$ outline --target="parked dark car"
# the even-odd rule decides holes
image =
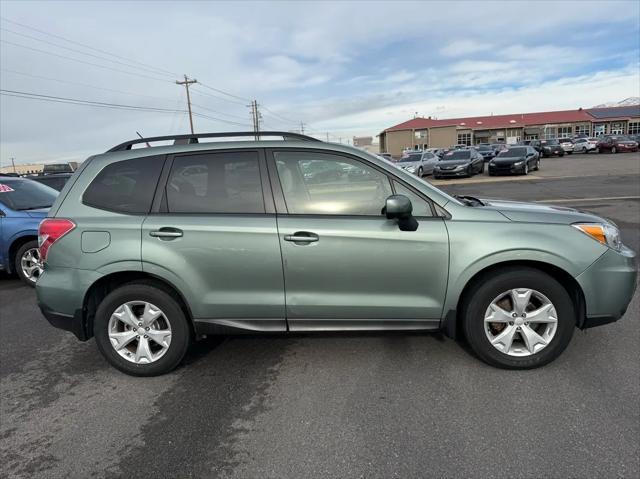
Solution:
[[[389,153],[380,153],[380,156],[390,161],[393,161],[392,155]]]
[[[609,136],[605,136],[600,139],[597,144],[597,150],[601,153],[634,152],[638,152],[638,142],[625,135],[611,135]]]
[[[478,153],[483,157],[484,161],[488,161],[495,157],[497,154],[496,150],[489,145],[479,145],[477,148]]]
[[[62,163],[58,164],[44,164],[42,173],[46,175],[50,174],[65,173],[73,173],[73,169],[70,164],[66,163]]]
[[[514,146],[502,152],[495,158],[490,161],[488,165],[489,176],[493,176],[499,174],[522,174],[527,175],[530,170],[539,170],[540,166],[540,154],[531,146]]]
[[[466,149],[452,150],[446,153],[434,168],[433,173],[433,178],[436,179],[448,177],[462,177],[466,176],[470,177],[475,174],[484,173],[484,160],[482,156],[475,148],[468,148]]]
[[[29,177],[32,180],[48,186],[60,192],[64,186],[73,173],[59,173],[57,174],[52,174]]]
[[[557,139],[548,139],[546,140],[540,140],[540,151],[543,157],[558,156],[563,158],[565,151]]]

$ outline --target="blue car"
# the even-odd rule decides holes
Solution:
[[[27,285],[34,286],[42,270],[38,248],[38,229],[40,221],[46,216],[58,193],[55,189],[49,187],[28,179],[4,176],[0,175],[0,271],[15,272]]]

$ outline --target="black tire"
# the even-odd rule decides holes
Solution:
[[[540,161],[539,157],[536,161],[535,167],[534,169],[535,171],[539,171],[540,169]]]
[[[34,288],[39,274],[35,275],[34,279],[30,279],[23,271],[21,262],[24,255],[30,250],[34,249],[38,249],[38,240],[33,240],[26,243],[20,247],[16,253],[14,260],[14,269],[16,273],[22,282],[27,285]]]
[[[529,171],[529,167],[528,162],[525,162],[525,164],[523,170],[523,175],[526,176],[528,175]]]
[[[127,374],[135,376],[155,376],[167,373],[174,369],[181,361],[187,351],[191,341],[191,333],[187,318],[177,300],[168,292],[154,285],[138,282],[133,282],[124,285],[108,294],[100,304],[96,312],[94,323],[94,334],[98,348],[107,361],[114,367]],[[171,341],[168,349],[164,355],[152,363],[144,364],[139,364],[126,360],[117,353],[112,346],[108,334],[108,324],[111,316],[118,307],[129,301],[145,301],[151,303],[161,309],[167,317],[171,326]]]
[[[423,170],[421,166],[418,171],[418,175],[421,179],[423,175]]]
[[[490,175],[488,176],[495,176],[495,173],[490,170],[489,170],[488,174]]]
[[[562,285],[552,277],[537,269],[525,267],[509,267],[485,277],[482,281],[478,281],[466,295],[462,308],[463,332],[474,353],[485,362],[493,366],[506,369],[529,369],[539,367],[549,363],[559,356],[570,342],[576,323],[574,307],[569,295]],[[525,357],[511,356],[495,348],[490,342],[485,332],[484,319],[485,312],[493,300],[502,293],[515,288],[530,288],[542,293],[553,303],[558,316],[557,329],[550,343],[538,352]]]
[[[614,145],[611,149],[611,154],[615,154],[617,153],[617,149]]]
[[[560,153],[559,156],[559,157],[563,157],[564,155],[564,153]]]

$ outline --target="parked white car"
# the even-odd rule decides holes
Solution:
[[[574,142],[569,138],[560,138],[562,139],[558,139],[558,141],[564,152],[568,154],[572,154],[574,151]]]
[[[574,152],[579,152],[588,153],[592,151],[597,151],[597,140],[593,138],[579,138],[574,140]]]

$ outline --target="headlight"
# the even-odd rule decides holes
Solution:
[[[415,166],[408,166],[404,168],[406,169],[406,170],[410,172],[415,172],[416,168]]]
[[[515,163],[514,162],[514,166],[522,166],[524,163],[524,161],[519,161]]]
[[[464,169],[466,167],[463,165],[459,165],[461,166],[457,166],[454,170],[455,171],[460,171]]]
[[[621,250],[622,244],[619,229],[614,225],[607,223],[581,223],[571,225],[601,243],[617,251]]]

